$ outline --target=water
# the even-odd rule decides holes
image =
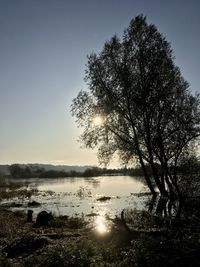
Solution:
[[[104,215],[106,214],[112,217],[119,214],[124,208],[137,209],[142,209],[144,205],[144,197],[138,197],[134,195],[148,190],[141,181],[140,179],[128,176],[100,176],[102,177],[86,178],[77,178],[45,179],[18,179],[17,182],[20,182],[30,189],[35,188],[39,190],[38,194],[32,196],[28,199],[14,199],[10,200],[19,203],[23,203],[23,207],[14,209],[30,209],[27,205],[29,201],[38,201],[42,206],[33,208],[35,214],[42,210],[52,211],[56,216],[60,215],[79,216],[83,214],[85,215],[98,214]],[[111,198],[105,201],[99,201],[98,199],[105,196]]]
[[[33,209],[33,219],[35,220],[38,213],[42,210],[51,211],[54,216],[64,215],[73,216],[83,216],[91,222],[98,234],[104,234],[108,232],[111,226],[110,221],[106,219],[121,215],[120,214],[123,209],[144,209],[148,196],[145,195],[139,196],[137,194],[148,192],[148,189],[145,187],[140,178],[127,176],[99,176],[101,177],[85,178],[78,178],[42,179],[36,178],[30,179],[18,179],[13,181],[21,184],[28,189],[37,189],[39,192],[28,198],[23,196],[16,198],[10,199],[1,203],[2,205],[14,202],[23,206],[18,207],[12,207],[12,210],[22,210],[26,212],[26,214],[28,209]],[[35,207],[29,207],[28,204],[33,201],[39,202],[42,205]],[[106,201],[99,201],[101,197],[106,197]]]

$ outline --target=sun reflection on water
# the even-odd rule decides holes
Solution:
[[[96,219],[94,223],[95,227],[95,229],[97,233],[102,235],[108,233],[110,230],[109,224],[106,218],[106,216],[104,212],[102,212]]]

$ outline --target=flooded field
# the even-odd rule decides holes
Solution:
[[[145,206],[145,201],[147,197],[141,193],[147,192],[147,188],[143,184],[140,179],[128,176],[100,176],[102,177],[86,178],[72,178],[50,179],[17,179],[17,182],[22,184],[26,188],[35,192],[34,194],[29,197],[24,197],[23,195],[7,200],[5,200],[0,204],[5,205],[11,205],[12,210],[24,210],[26,213],[28,209],[34,210],[33,215],[35,216],[42,210],[51,211],[56,216],[62,215],[75,216],[80,216],[84,215],[86,217],[91,218],[95,217],[98,225],[102,228],[100,231],[105,231],[103,222],[106,216],[113,217],[120,214],[123,209],[143,209]]]

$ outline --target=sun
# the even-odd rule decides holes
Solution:
[[[103,125],[104,121],[103,117],[101,115],[97,115],[93,117],[92,121],[95,126],[99,126]]]

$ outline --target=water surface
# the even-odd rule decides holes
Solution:
[[[29,179],[18,179],[17,181],[24,184],[27,188],[37,188],[40,192],[36,195],[32,196],[28,199],[21,199],[24,205],[23,208],[28,209],[27,203],[31,201],[36,201],[41,203],[41,206],[33,208],[35,215],[41,210],[51,211],[56,215],[65,215],[74,216],[97,214],[105,215],[106,214],[112,217],[119,214],[123,208],[138,209],[142,209],[144,205],[144,198],[138,198],[135,194],[147,191],[147,189],[139,178],[127,176],[99,176],[101,177],[87,178],[75,178],[41,179],[37,178]],[[97,200],[103,196],[111,198],[104,201]],[[16,199],[13,201],[20,201]]]

